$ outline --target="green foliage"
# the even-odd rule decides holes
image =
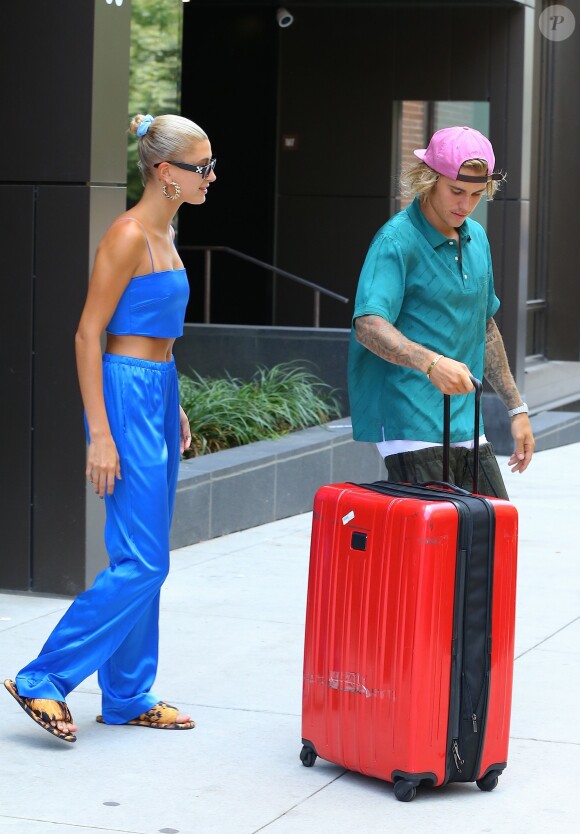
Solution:
[[[192,377],[179,374],[180,401],[189,419],[192,432],[192,446],[185,456],[192,457],[260,440],[275,438],[292,431],[324,423],[340,414],[339,406],[329,387],[307,369],[294,363],[283,363],[270,369],[259,368],[249,382],[227,376],[220,379],[205,378],[194,372]]]
[[[181,60],[183,4],[174,0],[132,0],[129,99],[129,120],[138,113],[157,115],[168,113],[179,113],[181,93]],[[128,151],[127,198],[129,205],[133,205],[140,197],[142,190],[141,178],[137,166],[137,144],[133,136],[129,135]]]

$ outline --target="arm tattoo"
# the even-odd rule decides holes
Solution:
[[[508,361],[502,337],[493,318],[487,320],[486,332],[485,359],[484,375],[494,390],[508,409],[514,408],[522,403],[522,398],[518,390],[509,367]]]
[[[355,319],[355,331],[357,340],[366,348],[388,362],[425,372],[433,352],[408,339],[390,323],[380,316],[374,315],[365,315]]]

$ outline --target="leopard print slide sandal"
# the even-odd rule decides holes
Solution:
[[[3,682],[5,687],[23,709],[37,724],[50,733],[60,739],[67,742],[74,742],[78,739],[73,733],[63,731],[50,723],[60,721],[72,724],[74,723],[68,707],[65,702],[43,699],[33,699],[20,696],[14,681],[8,679]]]
[[[182,730],[193,729],[196,723],[192,720],[182,723],[177,723],[176,718],[179,713],[179,709],[161,701],[151,709],[134,719],[127,722],[123,726],[129,725],[168,730]],[[96,719],[99,723],[106,723],[103,719],[102,715],[98,715]]]

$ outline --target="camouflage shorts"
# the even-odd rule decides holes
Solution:
[[[441,481],[443,469],[443,449],[440,445],[415,451],[406,452],[388,456],[384,459],[387,470],[387,479],[394,482],[423,483],[430,481]],[[479,467],[478,494],[507,499],[508,495],[491,443],[481,445],[479,452]],[[449,465],[449,482],[468,491],[472,491],[473,481],[473,451],[462,447],[451,447]]]

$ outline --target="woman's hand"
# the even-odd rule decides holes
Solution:
[[[183,454],[185,450],[190,448],[191,444],[191,432],[188,418],[182,407],[180,405],[180,454]]]
[[[105,493],[112,496],[114,489],[115,478],[121,479],[120,460],[114,441],[111,435],[100,437],[92,437],[88,450],[87,460],[86,477],[93,486],[95,492],[103,499]]]

